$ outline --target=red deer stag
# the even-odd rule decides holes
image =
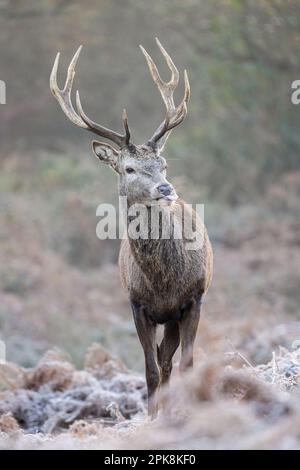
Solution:
[[[71,90],[75,73],[75,68],[80,52],[80,46],[70,63],[64,88],[60,90],[57,84],[57,74],[59,57],[57,53],[50,79],[51,90],[67,117],[78,126],[113,142],[118,149],[104,142],[92,141],[92,147],[95,155],[101,162],[109,165],[119,175],[119,196],[126,196],[129,208],[134,204],[143,204],[146,209],[143,218],[147,217],[146,224],[150,234],[149,212],[155,205],[161,212],[160,225],[165,222],[170,229],[171,237],[163,237],[160,230],[158,237],[131,237],[128,230],[131,220],[128,209],[125,214],[127,224],[127,237],[122,240],[119,259],[119,265],[123,284],[128,291],[137,332],[144,352],[148,398],[148,412],[152,417],[156,416],[158,407],[157,393],[160,385],[168,382],[172,368],[172,357],[181,343],[180,371],[193,365],[193,348],[200,316],[201,301],[210,284],[212,276],[212,248],[204,225],[200,217],[184,201],[179,199],[174,188],[166,178],[166,160],[161,154],[172,129],[182,123],[187,113],[187,105],[190,95],[190,88],[186,70],[184,74],[185,89],[183,99],[177,107],[174,103],[173,94],[179,82],[179,73],[171,58],[158,40],[156,40],[171,72],[171,79],[167,83],[162,80],[153,60],[141,45],[140,47],[148,64],[153,79],[158,88],[166,108],[166,117],[148,141],[142,145],[132,144],[126,111],[123,111],[124,134],[118,133],[92,121],[83,111],[78,90],[76,94],[76,112],[71,101]],[[174,236],[176,227],[182,224],[188,218],[192,219],[193,233],[203,241],[193,249],[186,248],[191,239],[185,235],[181,237]],[[164,335],[160,345],[156,345],[156,332],[158,324],[164,324]]]

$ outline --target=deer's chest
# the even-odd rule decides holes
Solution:
[[[163,243],[159,242],[144,246],[139,246],[139,258],[130,252],[130,260],[127,286],[130,296],[143,303],[155,316],[157,323],[164,323],[171,319],[175,320],[180,318],[182,306],[186,303],[194,292],[201,289],[201,274],[199,270],[200,264],[197,255],[194,259],[188,256],[186,250],[178,243],[168,240]]]

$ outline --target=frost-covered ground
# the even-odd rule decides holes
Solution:
[[[299,401],[300,351],[289,352],[283,347],[274,352],[270,363],[253,367],[236,349],[229,354],[203,358],[196,368],[181,379],[175,371],[171,386],[161,393],[161,413],[153,422],[147,417],[145,402],[146,392],[143,378],[129,370],[117,360],[112,358],[101,346],[94,344],[87,353],[84,370],[78,371],[59,351],[49,351],[34,369],[25,369],[9,363],[0,367],[0,377],[2,386],[0,410],[0,448],[29,449],[156,449],[258,449],[275,448],[289,449],[300,448],[300,406]]]

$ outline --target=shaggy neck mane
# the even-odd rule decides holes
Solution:
[[[145,237],[132,238],[128,232],[128,237],[134,258],[141,269],[150,282],[161,287],[163,284],[167,288],[174,277],[175,273],[179,274],[184,272],[184,262],[185,258],[183,252],[185,249],[182,239],[175,239],[174,236],[176,222],[178,226],[178,215],[176,218],[175,206],[148,206],[146,211],[138,218],[145,229]],[[127,212],[127,228],[132,221],[132,217]]]

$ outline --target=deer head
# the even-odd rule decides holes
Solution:
[[[166,107],[166,113],[165,118],[155,131],[151,138],[144,145],[136,145],[131,142],[131,135],[125,108],[122,117],[124,129],[123,135],[100,125],[93,121],[84,113],[81,103],[79,92],[76,92],[76,113],[71,100],[71,92],[75,73],[75,69],[82,46],[76,52],[69,66],[64,88],[60,89],[57,84],[57,74],[60,53],[57,54],[50,77],[50,89],[68,118],[76,125],[93,133],[113,142],[115,146],[99,141],[92,141],[92,148],[97,158],[103,163],[107,164],[119,174],[119,189],[120,195],[127,196],[129,203],[152,203],[156,201],[173,201],[177,199],[177,195],[173,187],[166,179],[166,162],[161,153],[172,130],[180,124],[185,119],[187,112],[187,106],[190,96],[190,89],[187,72],[184,71],[185,90],[183,99],[179,105],[175,107],[173,95],[179,81],[179,73],[171,58],[157,38],[156,40],[171,72],[171,78],[169,82],[164,82],[161,78],[153,60],[144,48],[140,46],[148,64],[151,75],[158,88]]]

